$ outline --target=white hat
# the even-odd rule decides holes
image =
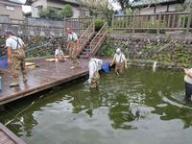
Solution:
[[[121,51],[120,47],[119,49],[118,47],[116,50],[116,53],[120,53]]]

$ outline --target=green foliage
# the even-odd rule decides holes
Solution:
[[[58,10],[56,10],[52,8],[48,8],[46,9],[41,11],[39,15],[40,15],[41,18],[49,19],[54,20],[62,20],[63,18],[63,17]]]
[[[130,6],[130,0],[116,0],[114,1],[118,2],[121,7],[122,10],[126,9],[124,8],[129,8]]]
[[[114,44],[112,40],[107,40],[102,46],[98,53],[99,56],[110,57],[112,57],[115,51]]]
[[[66,4],[61,12],[61,14],[65,17],[69,18],[73,16],[73,13],[72,6],[68,4]]]
[[[98,31],[101,29],[105,22],[104,20],[100,19],[96,19],[95,22],[95,30]]]
[[[63,9],[62,10],[58,10],[53,8],[48,8],[44,10],[42,10],[39,14],[41,18],[49,19],[54,20],[63,20],[64,16],[65,17],[69,18],[73,16],[73,11],[71,5],[67,5],[69,4],[65,5]]]

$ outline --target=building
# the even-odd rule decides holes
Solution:
[[[135,0],[131,5],[133,10],[135,14],[153,14],[160,13],[173,12],[177,11],[178,8],[182,7],[182,4],[186,1],[184,0]]]
[[[23,20],[24,16],[23,17],[22,6],[20,3],[14,2],[10,0],[0,0],[0,16],[3,17],[9,17],[10,19],[14,19]]]
[[[88,9],[87,9],[84,7],[80,7],[80,2],[79,4],[78,0],[33,0],[31,4],[32,8],[32,17],[39,17],[39,15],[38,15],[40,11],[48,8],[55,8],[53,9],[59,10],[63,9],[64,5],[69,4],[72,6],[73,12],[73,18],[88,16],[89,16]]]

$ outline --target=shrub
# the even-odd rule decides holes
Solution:
[[[98,19],[96,19],[95,22],[95,30],[98,31],[101,29],[104,24],[104,20]]]
[[[41,11],[40,14],[39,14],[41,18],[49,19],[54,20],[62,20],[62,18],[57,10],[56,10],[52,8],[48,8],[46,9]]]
[[[68,4],[66,4],[61,12],[63,16],[69,18],[73,16],[73,13],[72,6]]]

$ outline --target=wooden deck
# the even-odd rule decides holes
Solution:
[[[40,60],[36,60],[33,62],[39,66],[39,67],[29,71],[28,74],[28,82],[25,86],[22,81],[21,79],[20,83],[20,87],[16,88],[10,88],[9,85],[11,81],[11,75],[7,73],[3,74],[3,87],[1,92],[0,93],[0,106],[2,105],[30,95],[47,89],[56,86],[60,84],[65,83],[88,74],[88,60],[84,59],[81,59],[80,62],[81,63],[80,68],[70,69],[71,65],[71,63],[68,59],[67,61],[63,63],[59,62],[47,62],[46,60],[42,59]]]
[[[9,130],[0,123],[0,144],[26,144],[23,140],[19,138]]]

